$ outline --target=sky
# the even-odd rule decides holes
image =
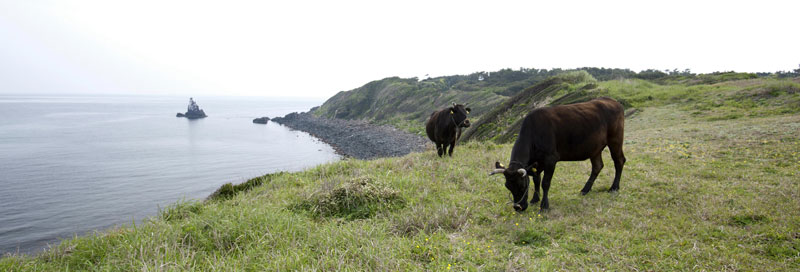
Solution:
[[[364,85],[370,81],[392,76],[421,78],[525,67],[538,69],[592,67],[627,68],[637,71],[648,69],[690,69],[694,72],[734,71],[745,72],[771,72],[797,69],[800,64],[800,38],[797,17],[800,1],[501,1],[345,1],[147,1],[74,1],[0,0],[0,94],[106,94],[271,96],[323,98]]]

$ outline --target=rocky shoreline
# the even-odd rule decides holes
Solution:
[[[273,118],[272,121],[296,130],[304,131],[318,138],[331,146],[341,155],[362,159],[373,159],[377,158],[402,156],[412,152],[423,151],[427,146],[429,141],[424,137],[405,132],[387,125],[373,125],[366,122],[338,119],[328,119],[316,117],[308,113],[291,113],[285,116]]]

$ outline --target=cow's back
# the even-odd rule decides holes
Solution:
[[[532,133],[543,141],[536,144],[540,146],[558,152],[562,160],[585,160],[606,146],[611,138],[618,134],[620,140],[623,128],[624,116],[622,105],[610,98],[599,98],[587,102],[543,108],[532,111],[527,117],[522,130],[530,130],[528,134]]]

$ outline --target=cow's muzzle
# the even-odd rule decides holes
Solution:
[[[466,119],[462,122],[461,127],[470,127],[470,123],[468,119]]]

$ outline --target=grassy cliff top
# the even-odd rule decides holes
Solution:
[[[525,115],[535,108],[581,102],[604,96],[616,99],[626,108],[627,114],[633,114],[654,106],[674,105],[702,120],[709,121],[744,117],[769,116],[787,114],[796,114],[800,112],[800,79],[757,78],[754,74],[727,73],[702,75],[688,79],[671,79],[680,83],[659,84],[654,81],[634,78],[599,81],[583,70],[564,73],[550,78],[520,92],[483,115],[462,135],[462,140],[489,140],[499,143],[507,143],[515,140]],[[701,84],[699,80],[705,80],[713,83]]]
[[[693,74],[688,71],[672,71],[668,73],[655,70],[646,70],[637,73],[626,69],[617,69],[585,67],[571,70],[522,69],[517,70],[505,69],[499,71],[440,77],[424,79],[391,77],[370,82],[359,88],[340,92],[312,111],[314,115],[329,118],[353,119],[362,120],[377,124],[388,124],[412,133],[423,135],[425,122],[432,112],[448,106],[452,103],[468,103],[473,110],[470,115],[471,122],[477,125],[464,132],[464,140],[490,140],[500,143],[509,142],[519,128],[521,117],[534,108],[585,101],[600,96],[607,96],[617,99],[627,108],[638,108],[655,104],[682,103],[688,106],[700,106],[706,109],[719,107],[718,102],[725,102],[723,109],[734,109],[734,116],[739,109],[754,109],[763,106],[765,100],[772,104],[780,93],[797,93],[798,81],[790,78],[797,73],[752,73],[718,72],[706,74]],[[792,111],[792,107],[799,108],[796,97],[778,111]]]
[[[800,148],[797,81],[750,79],[700,85],[663,85],[636,79],[597,82],[594,89],[624,96],[630,106],[641,110],[626,120],[625,150],[627,159],[619,193],[605,193],[613,177],[613,164],[606,150],[605,165],[590,195],[578,195],[591,169],[589,162],[559,162],[550,190],[551,212],[540,213],[533,207],[522,213],[513,212],[501,177],[486,177],[495,161],[507,162],[511,146],[490,141],[471,141],[457,148],[453,158],[438,159],[432,149],[402,157],[369,161],[347,160],[321,165],[303,172],[270,174],[237,186],[225,185],[209,201],[177,203],[142,225],[126,226],[68,240],[37,256],[8,256],[0,260],[1,271],[131,270],[214,271],[251,270],[607,270],[709,270],[795,271],[800,269]]]

